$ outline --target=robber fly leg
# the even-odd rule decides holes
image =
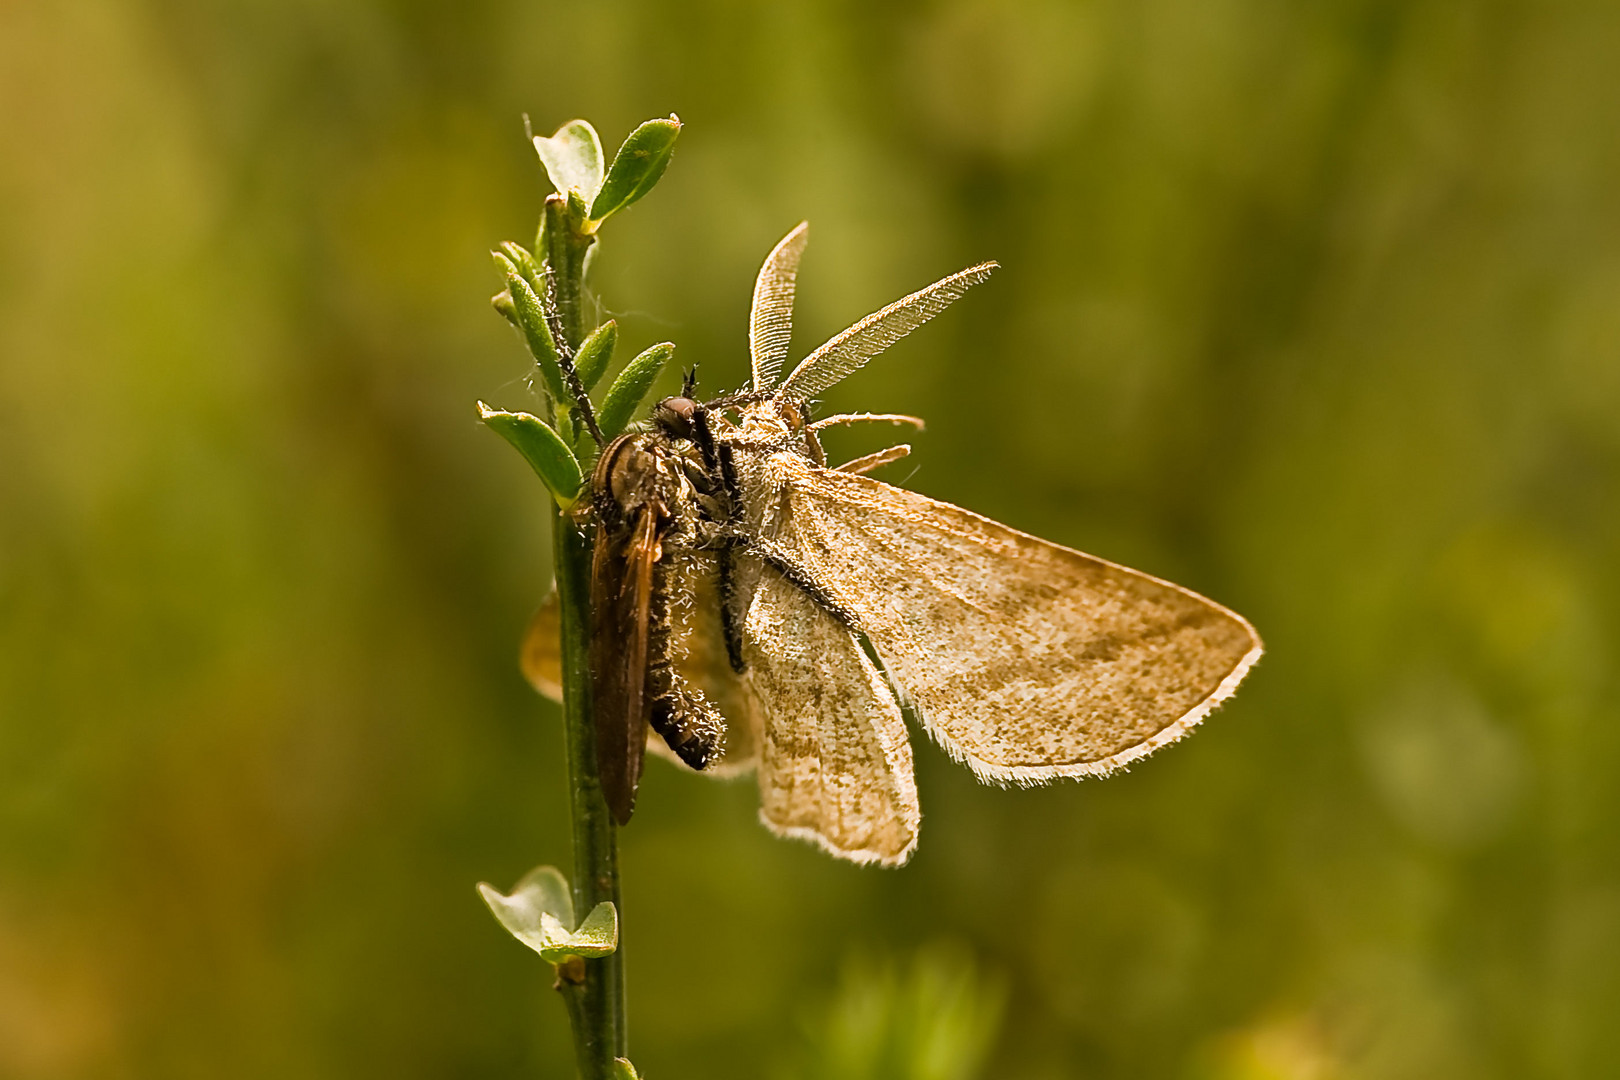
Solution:
[[[750,553],[758,557],[832,616],[851,632],[860,632],[856,616],[850,609],[829,593],[788,553],[763,539],[744,537],[739,539],[738,544]]]
[[[723,542],[717,554],[717,588],[723,637],[729,662],[734,672],[741,674],[748,669],[743,655],[741,631],[736,610],[735,555],[737,543],[734,539]]]
[[[707,483],[699,486],[709,494],[720,493],[714,515],[721,531],[717,554],[717,584],[721,621],[728,659],[734,671],[741,673],[746,670],[735,603],[735,520],[741,497],[731,445],[714,439],[708,408],[686,397],[665,399],[659,406],[660,421],[671,434],[692,439],[702,456]]]
[[[545,295],[543,299],[543,314],[556,348],[558,365],[570,394],[574,399],[576,415],[590,434],[598,447],[602,447],[606,441],[597,421],[591,399],[578,374],[574,363],[575,351],[565,334],[555,294],[555,277],[548,269],[546,276]]]

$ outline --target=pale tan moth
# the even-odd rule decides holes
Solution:
[[[910,452],[905,444],[829,468],[817,434],[832,425],[883,422],[921,426],[921,421],[888,413],[810,417],[814,399],[989,276],[993,262],[968,268],[875,312],[809,354],[784,377],[797,270],[808,231],[802,223],[774,248],[757,277],[750,323],[751,388],[701,405],[686,391],[659,404],[652,422],[605,447],[595,472],[587,526],[598,530],[592,665],[604,786],[618,819],[629,820],[644,745],[707,773],[756,772],[765,826],[856,862],[902,865],[916,848],[921,817],[904,714],[909,711],[945,750],[987,782],[1022,785],[1108,774],[1185,735],[1234,690],[1263,651],[1252,625],[1232,611],[1175,584],[1048,542],[864,474]],[[555,608],[548,604],[535,618],[524,651],[524,670],[543,693],[558,693]]]

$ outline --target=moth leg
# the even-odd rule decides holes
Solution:
[[[925,422],[919,417],[903,414],[854,413],[833,415],[813,422],[806,426],[808,430],[815,431],[832,426],[845,426],[863,422],[885,422],[911,425],[920,431],[925,429]]]
[[[858,474],[864,474],[883,465],[900,460],[909,455],[911,449],[908,444],[901,444],[860,457],[844,463],[836,467],[836,471]]]
[[[858,413],[854,414],[838,414],[807,424],[804,430],[804,435],[807,445],[811,447],[811,457],[818,466],[826,467],[826,456],[819,441],[818,432],[822,429],[833,426],[847,426],[863,422],[883,422],[912,425],[920,432],[926,425],[921,418],[905,414]],[[860,458],[837,467],[841,471],[862,473],[909,454],[909,446],[901,446]]]
[[[804,440],[811,458],[815,464],[821,467],[825,467],[827,462],[826,452],[813,428],[806,426],[803,431]]]

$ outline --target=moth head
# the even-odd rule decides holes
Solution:
[[[804,414],[798,403],[784,396],[777,396],[772,402],[778,415],[786,423],[790,430],[796,432],[804,427],[805,419]]]

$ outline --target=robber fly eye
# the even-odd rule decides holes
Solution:
[[[657,405],[656,418],[658,424],[671,434],[685,438],[692,438],[694,431],[694,417],[698,407],[697,403],[688,397],[678,396],[664,399]]]

